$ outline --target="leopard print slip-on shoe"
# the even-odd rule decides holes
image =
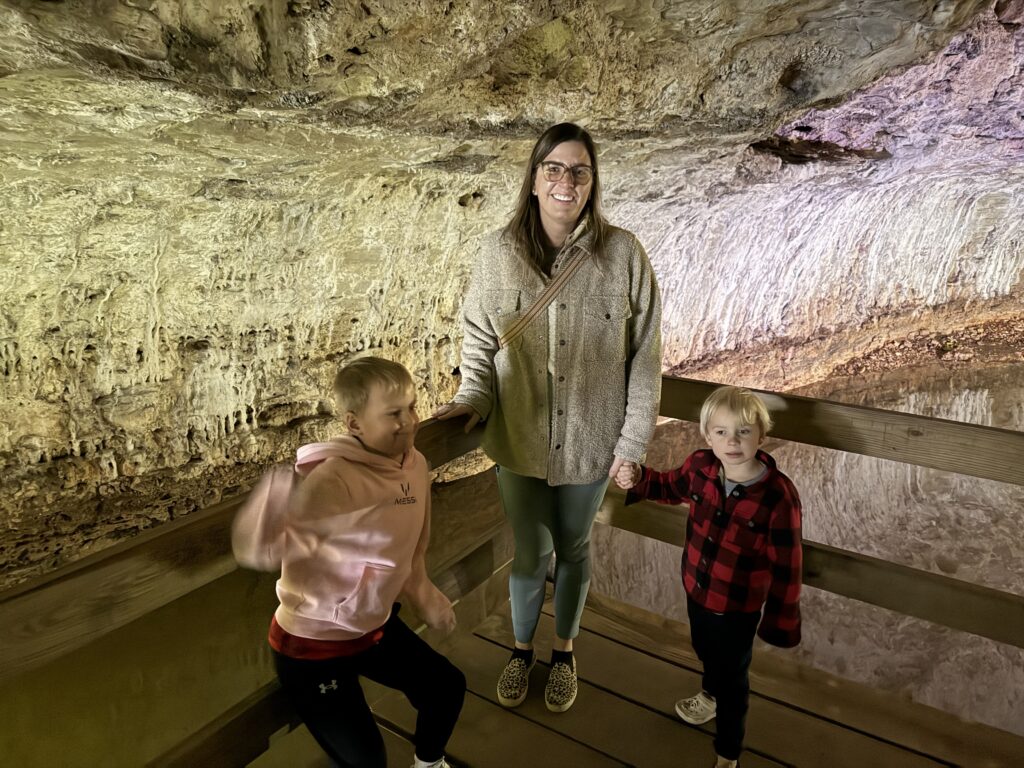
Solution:
[[[562,661],[554,663],[551,668],[545,690],[545,703],[548,709],[553,712],[565,712],[572,706],[577,695],[578,687],[575,657],[572,657],[572,665]]]

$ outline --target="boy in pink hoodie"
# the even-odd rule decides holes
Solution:
[[[289,471],[268,472],[236,519],[232,539],[236,557],[242,565],[264,569],[282,568],[276,591],[280,602],[268,632],[278,677],[307,727],[331,758],[342,766],[384,768],[387,763],[383,741],[359,683],[360,675],[403,692],[417,711],[415,768],[446,768],[443,752],[461,710],[466,684],[464,675],[398,619],[398,599],[407,600],[430,627],[451,631],[456,623],[451,604],[427,576],[424,556],[429,539],[430,479],[425,458],[413,445],[418,422],[414,384],[406,368],[387,360],[365,356],[341,368],[334,382],[334,394],[348,430],[347,436],[299,448],[295,469],[301,482]]]

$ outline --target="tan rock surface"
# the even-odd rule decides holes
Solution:
[[[944,331],[1019,314],[1022,260],[1019,104],[1024,42],[1011,4],[897,2],[644,2],[396,3],[5,0],[0,5],[0,314],[0,451],[4,472],[2,563],[9,582],[53,567],[162,520],[186,513],[248,483],[268,461],[335,430],[325,388],[337,364],[368,349],[400,359],[415,372],[425,413],[451,395],[461,333],[457,314],[476,235],[504,222],[537,128],[557,119],[578,119],[596,131],[610,218],[638,233],[651,254],[665,297],[666,368],[781,388],[810,383],[915,330],[939,323]]]

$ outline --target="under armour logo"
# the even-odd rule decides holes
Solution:
[[[332,679],[330,684],[320,684],[319,686],[321,694],[326,694],[328,690],[337,690],[338,688],[336,679]]]
[[[403,496],[409,496],[411,488],[411,483],[402,483],[400,484]]]

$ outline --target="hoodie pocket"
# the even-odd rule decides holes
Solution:
[[[627,322],[631,315],[628,299],[624,294],[610,296],[591,296],[587,298],[585,325],[585,360],[592,362],[626,362],[628,350],[628,333]]]
[[[354,619],[360,624],[377,622],[372,626],[379,626],[384,623],[398,593],[398,586],[394,585],[395,569],[389,566],[367,563],[363,569],[354,591],[337,605],[334,619],[336,623],[347,625]]]

